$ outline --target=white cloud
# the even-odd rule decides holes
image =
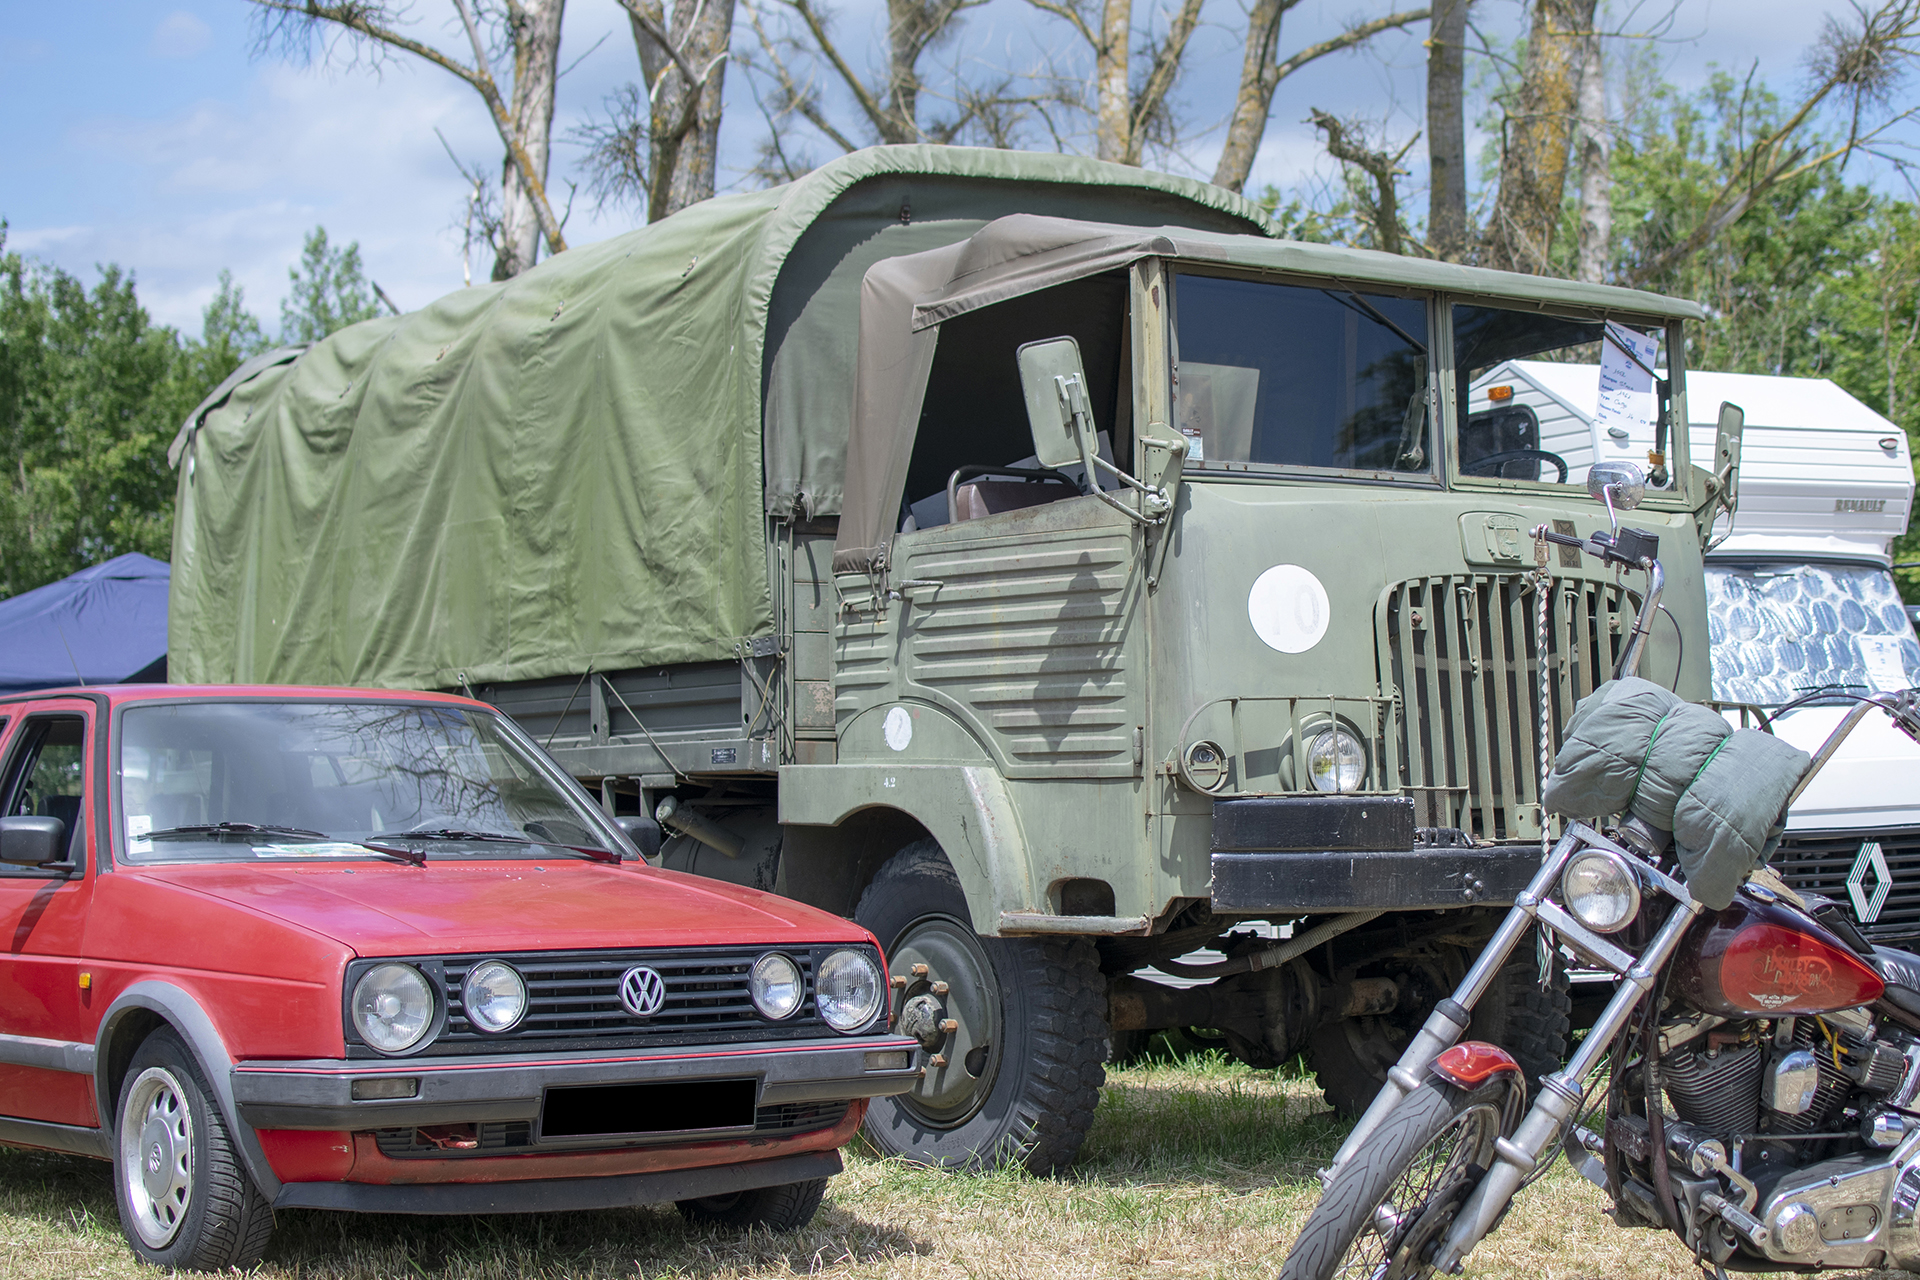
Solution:
[[[183,10],[177,10],[167,15],[156,27],[149,43],[149,52],[156,57],[166,59],[182,59],[192,57],[204,51],[211,44],[212,32],[208,25],[194,14]]]

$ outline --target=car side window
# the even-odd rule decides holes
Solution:
[[[1,796],[5,796],[3,813],[7,816],[38,816],[59,818],[67,827],[69,861],[83,861],[85,845],[85,761],[86,719],[78,715],[59,715],[31,719],[23,728]]]

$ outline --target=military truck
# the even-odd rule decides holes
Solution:
[[[1582,483],[1590,460],[1548,452],[1527,414],[1466,402],[1474,372],[1516,358],[1589,359],[1627,332],[1681,370],[1691,302],[1282,239],[1257,206],[1206,184],[1080,158],[903,146],[857,152],[782,188],[718,198],[494,284],[252,361],[197,410],[181,432],[170,658],[178,680],[353,683],[472,691],[525,724],[663,863],[850,913],[885,942],[899,1027],[922,1042],[920,1085],[870,1113],[875,1146],[932,1163],[1066,1165],[1089,1126],[1112,1040],[1161,1027],[1214,1027],[1246,1062],[1273,1065],[1304,1049],[1334,1104],[1356,1110],[1539,862],[1540,695],[1552,725],[1611,671],[1640,601],[1596,556],[1561,548],[1537,570],[1531,528],[1590,534],[1609,518]],[[1694,699],[1710,694],[1699,540],[1730,480],[1689,464],[1683,382],[1674,379],[1640,524],[1658,536],[1667,596],[1640,670]],[[1504,975],[1480,1030],[1547,1065],[1565,1040],[1566,994],[1528,961]],[[1151,965],[1202,980],[1178,989],[1134,976]],[[1225,958],[1200,969],[1178,958],[1208,945]]]

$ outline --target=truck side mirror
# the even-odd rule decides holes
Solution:
[[[1038,465],[1055,469],[1083,461],[1081,433],[1089,417],[1084,370],[1076,339],[1068,335],[1021,345],[1016,354]]]
[[[65,855],[66,825],[60,818],[37,816],[8,816],[0,819],[0,862],[13,865],[37,866],[63,859]]]
[[[1729,402],[1722,402],[1719,412],[1713,467],[1714,477],[1719,489],[1716,499],[1731,515],[1737,505],[1739,467],[1744,425],[1744,409]]]

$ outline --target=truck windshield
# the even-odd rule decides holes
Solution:
[[[1260,464],[1363,472],[1386,478],[1429,478],[1434,471],[1428,393],[1431,378],[1428,307],[1423,299],[1315,287],[1185,274],[1176,277],[1176,422],[1189,442],[1189,467],[1218,468]]]
[[[1546,482],[1584,487],[1588,470],[1596,460],[1630,461],[1646,470],[1655,439],[1656,375],[1665,376],[1664,334],[1660,326],[1587,318],[1571,318],[1491,305],[1456,305],[1451,307],[1456,365],[1459,471],[1463,476]],[[1668,464],[1664,479],[1669,486],[1678,467]],[[1661,477],[1652,477],[1648,488],[1662,488]]]
[[[1837,700],[1920,684],[1920,649],[1888,570],[1868,565],[1771,563],[1743,565],[1708,565],[1705,570],[1714,697],[1770,708],[1812,694],[1826,694]]]
[[[123,852],[133,862],[310,860],[378,857],[358,841],[402,847],[432,858],[552,857],[566,849],[606,849],[589,816],[544,774],[490,714],[460,707],[416,704],[212,702],[129,706],[123,713],[117,759]]]

